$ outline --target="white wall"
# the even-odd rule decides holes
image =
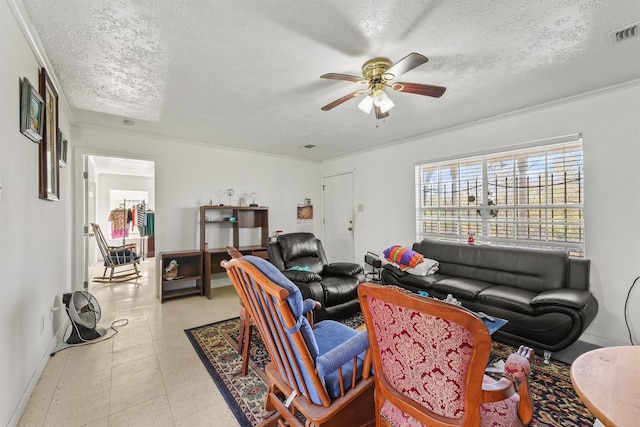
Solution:
[[[0,117],[0,192],[0,317],[0,425],[15,424],[28,397],[28,393],[34,386],[55,342],[55,335],[66,316],[60,310],[50,317],[50,305],[60,305],[63,292],[71,291],[71,202],[70,167],[60,169],[60,202],[54,202],[38,199],[38,172],[39,146],[19,132],[19,80],[26,76],[37,89],[39,64],[15,21],[8,5],[3,0],[0,4]],[[64,110],[60,105],[59,125],[65,135],[70,136],[70,125]],[[40,317],[44,316],[44,328],[41,332]]]
[[[247,200],[250,192],[257,192],[257,204],[269,207],[269,231],[271,236],[278,228],[289,233],[296,230],[296,207],[306,199],[321,200],[320,164],[316,162],[304,161],[249,152],[211,147],[205,145],[116,131],[90,126],[78,126],[73,129],[75,151],[74,156],[74,181],[77,197],[74,209],[78,222],[76,229],[80,230],[82,221],[81,184],[80,177],[82,156],[86,154],[114,155],[155,161],[155,248],[157,252],[199,248],[198,214],[200,205],[207,204],[211,198],[214,203],[227,203],[226,188],[234,189],[233,205],[241,195]],[[75,241],[78,257],[82,256],[82,235],[76,232]],[[314,230],[318,235],[321,231],[320,218],[314,218]],[[81,265],[76,269],[77,279],[81,279]]]
[[[627,87],[615,88],[610,91],[471,125],[371,151],[323,163],[321,171],[323,176],[350,169],[356,170],[355,203],[364,205],[364,212],[356,212],[355,230],[356,254],[364,254],[368,250],[380,251],[393,244],[410,245],[415,239],[414,164],[418,162],[495,149],[569,134],[582,133],[584,148],[586,258],[591,260],[591,289],[600,304],[598,315],[581,339],[601,345],[629,344],[623,311],[625,298],[633,281],[640,273],[640,198],[636,196],[640,182],[640,86],[637,82]],[[629,302],[629,311],[635,343],[640,342],[640,289],[636,289]],[[393,126],[393,115],[386,126]]]
[[[113,155],[152,160],[156,162],[156,251],[197,248],[197,207],[211,199],[220,203],[224,189],[233,188],[238,196],[256,191],[259,204],[270,207],[270,230],[295,231],[297,205],[310,197],[321,213],[321,176],[355,170],[355,204],[363,204],[364,212],[356,212],[355,235],[356,255],[371,249],[379,250],[395,243],[410,244],[415,238],[413,162],[509,145],[582,131],[585,147],[586,253],[592,261],[592,290],[600,302],[600,311],[585,339],[601,344],[627,343],[622,311],[627,290],[639,272],[640,198],[634,197],[640,181],[638,163],[640,159],[640,90],[637,86],[497,120],[486,122],[322,164],[205,146],[90,127],[71,127],[64,109],[60,108],[60,128],[69,138],[69,166],[60,170],[61,202],[38,200],[38,146],[19,133],[19,78],[26,77],[36,84],[39,64],[5,2],[0,2],[0,147],[0,264],[2,291],[0,306],[0,425],[15,425],[47,359],[64,318],[62,311],[49,316],[49,306],[60,303],[62,293],[82,287],[83,223],[81,164],[83,154]],[[630,301],[632,323],[640,329],[640,293],[634,293]],[[321,217],[315,216],[314,232],[321,234]],[[44,316],[45,330],[40,330],[40,316]]]

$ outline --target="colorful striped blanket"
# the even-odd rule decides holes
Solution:
[[[405,271],[418,265],[423,262],[423,255],[408,248],[399,245],[395,245],[384,250],[383,253],[386,259],[390,262],[397,264],[401,270]]]

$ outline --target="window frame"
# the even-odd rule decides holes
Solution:
[[[484,243],[512,246],[531,247],[567,250],[571,255],[583,257],[585,248],[584,211],[584,146],[581,134],[574,134],[545,140],[445,158],[414,163],[416,236],[418,242],[426,237],[456,241],[468,241],[468,232],[475,233],[474,238]],[[488,170],[488,163],[497,159],[505,163],[513,162],[511,168],[499,166],[494,169],[503,174],[504,186]],[[555,186],[563,185],[562,204],[553,193]],[[539,170],[542,152],[544,175],[527,175],[532,170]],[[557,181],[550,170],[555,174],[558,170],[562,172],[561,179]],[[505,176],[504,171],[513,171],[513,177]],[[526,185],[521,184],[517,179],[526,177]],[[423,174],[429,174],[429,180],[423,183]],[[530,196],[534,187],[538,198]],[[535,230],[538,234],[538,239],[532,238]],[[534,186],[531,181],[542,180]],[[501,186],[505,193],[499,197]],[[498,231],[500,226],[505,228],[502,232]],[[436,194],[438,203],[433,204]],[[530,165],[537,162],[536,169]],[[558,150],[567,152],[558,155]]]

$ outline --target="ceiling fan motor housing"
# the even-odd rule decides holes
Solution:
[[[377,57],[368,61],[363,65],[362,70],[363,77],[368,80],[373,84],[383,82],[383,76],[387,70],[391,67],[392,63],[388,58],[381,57]]]
[[[385,92],[387,88],[397,92],[409,93],[438,98],[442,96],[446,89],[446,87],[417,83],[398,82],[394,80],[399,76],[427,62],[429,58],[416,52],[412,52],[394,64],[386,57],[376,57],[365,62],[362,66],[362,77],[339,73],[325,73],[320,78],[346,81],[368,86],[366,90],[357,90],[342,97],[322,107],[322,111],[329,111],[335,107],[359,96],[366,94],[357,107],[366,113],[370,113],[374,104],[377,119],[388,117],[388,110],[395,105]]]

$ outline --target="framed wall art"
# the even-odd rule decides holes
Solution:
[[[45,108],[43,99],[31,84],[27,78],[22,78],[20,84],[21,101],[20,104],[20,131],[26,136],[34,142],[38,143],[43,139],[44,116]]]
[[[65,135],[60,131],[58,133],[58,158],[60,167],[65,167],[67,163],[67,159],[68,141]]]
[[[58,148],[58,94],[49,77],[45,69],[43,67],[40,72],[39,85],[40,94],[44,100],[45,110],[43,139],[40,148],[39,183],[39,197],[46,200],[59,201],[59,171]]]

